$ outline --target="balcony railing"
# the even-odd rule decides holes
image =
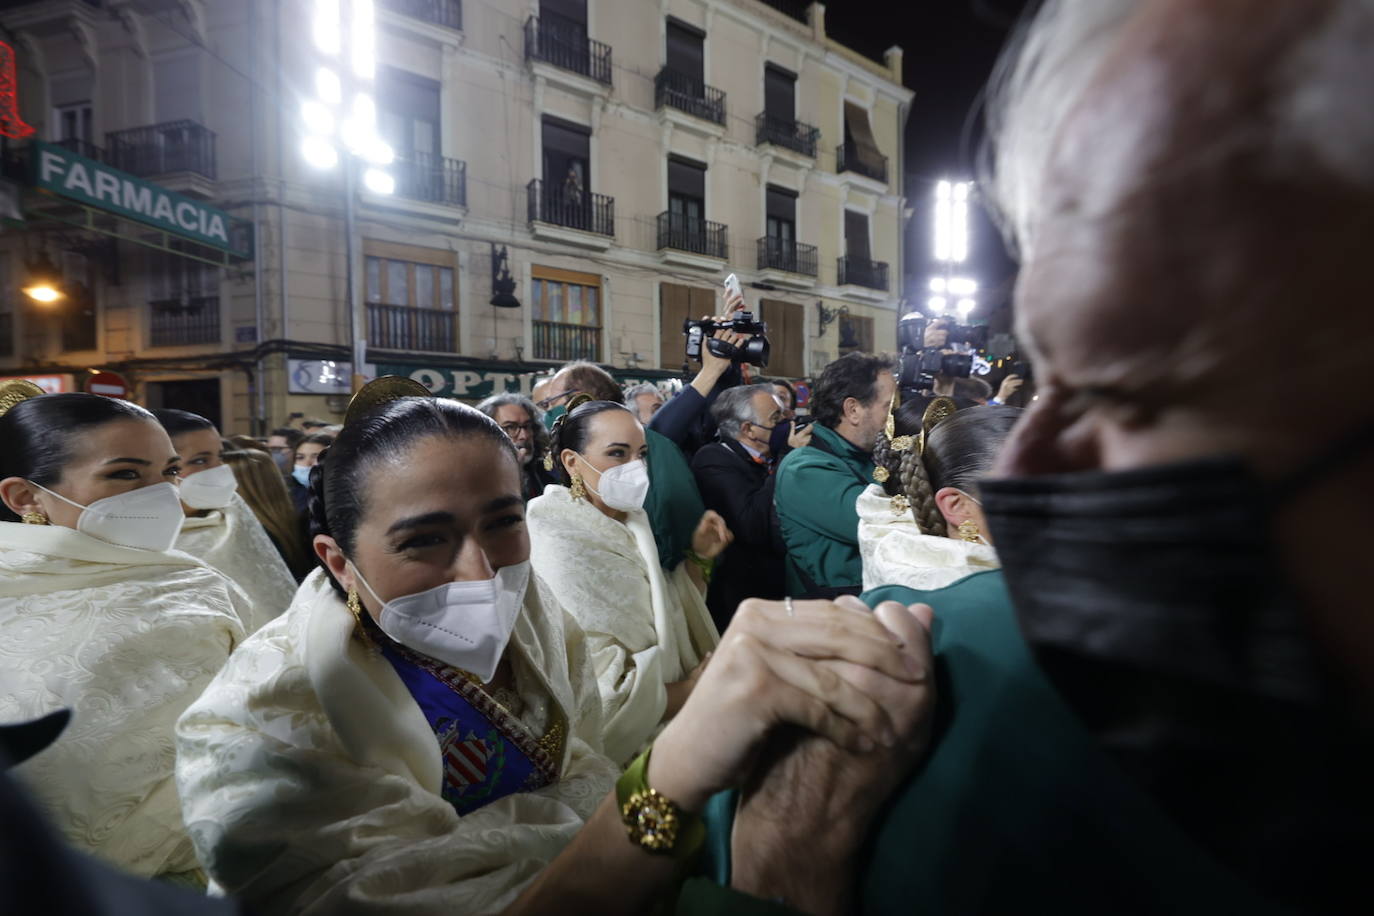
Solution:
[[[885,291],[889,290],[888,279],[888,263],[849,256],[838,257],[838,285],[850,284],[872,289]]]
[[[861,154],[857,147],[841,144],[836,151],[836,173],[853,172],[884,183],[888,182],[887,160],[886,156],[867,157]]]
[[[159,300],[150,301],[150,347],[216,343],[220,343],[221,337],[219,301],[218,296],[199,296],[183,299]]]
[[[659,214],[657,218],[657,230],[658,250],[673,249],[723,259],[727,257],[728,247],[728,227],[722,224],[668,211]]]
[[[599,360],[602,327],[597,326],[577,325],[535,320],[533,325],[534,359],[569,361],[585,360],[595,362]]]
[[[541,61],[562,69],[580,74],[608,86],[612,85],[612,54],[610,45],[590,39],[580,24],[547,13],[543,22],[536,17],[530,17],[525,24],[525,52],[527,61]]]
[[[816,246],[797,243],[791,240],[772,236],[766,236],[758,239],[758,270],[773,269],[814,277],[818,275],[818,256]]]
[[[820,134],[819,129],[807,124],[790,119],[780,118],[764,112],[756,117],[756,144],[771,144],[789,149],[809,157],[815,157]]]
[[[724,125],[725,121],[725,93],[689,75],[664,67],[657,75],[655,81],[655,108],[661,108],[666,105],[683,111],[700,118]]]
[[[542,222],[564,227],[613,237],[615,233],[614,214],[614,197],[584,191],[568,189],[561,185],[551,186],[536,178],[527,185],[529,222]]]
[[[435,24],[457,30],[462,30],[463,22],[461,0],[381,0],[381,5],[398,13]]]
[[[413,351],[458,352],[457,315],[452,311],[377,303],[367,303],[368,329],[368,345],[381,349]]]
[[[215,134],[203,125],[190,120],[181,120],[108,133],[106,137],[107,164],[139,177],[146,177],[181,172],[193,172],[210,179],[216,179]]]
[[[89,142],[78,138],[63,138],[54,144],[74,153],[99,162],[105,162],[107,157],[104,149]]]
[[[462,207],[466,207],[466,165],[465,161],[424,153],[415,153],[397,159],[394,168],[396,183],[395,194],[410,199]]]

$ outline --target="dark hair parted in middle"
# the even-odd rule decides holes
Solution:
[[[153,415],[162,426],[170,438],[174,438],[185,433],[206,430],[215,430],[215,426],[210,420],[198,414],[186,410],[158,408],[151,411]]]
[[[828,364],[815,383],[810,409],[817,422],[830,429],[836,428],[842,418],[844,401],[851,397],[866,405],[871,403],[877,395],[877,382],[881,373],[893,371],[893,362],[886,357],[860,353],[850,353]]]
[[[596,416],[610,410],[619,410],[633,414],[625,404],[612,401],[602,400],[583,402],[558,418],[551,433],[552,440],[550,452],[553,458],[554,469],[560,481],[568,486],[571,482],[559,457],[564,449],[570,449],[580,454],[585,451],[592,422]]]
[[[515,446],[496,423],[476,409],[452,400],[421,397],[403,397],[386,403],[346,425],[310,473],[310,538],[322,533],[333,538],[345,556],[353,556],[358,526],[368,510],[366,484],[373,465],[381,459],[396,457],[419,440],[437,435],[457,439],[482,436],[497,444],[516,462]],[[330,577],[335,589],[342,595],[342,588]]]

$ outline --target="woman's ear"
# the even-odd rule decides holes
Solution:
[[[20,477],[9,477],[0,482],[0,498],[10,510],[21,517],[27,513],[42,512],[42,508],[38,501],[38,489],[28,481]]]
[[[346,590],[356,586],[355,578],[346,558],[333,537],[321,534],[315,536],[313,543],[314,551],[332,577]]]
[[[935,495],[936,505],[945,521],[948,530],[953,531],[963,522],[972,517],[972,500],[961,491],[953,487],[943,487]]]
[[[570,479],[577,470],[576,463],[577,453],[573,450],[569,448],[564,448],[559,455],[559,461],[565,471],[566,475]]]

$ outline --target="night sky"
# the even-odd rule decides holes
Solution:
[[[923,306],[931,259],[929,231],[935,182],[941,178],[973,179],[978,139],[977,107],[982,89],[1002,47],[1027,0],[909,0],[905,1],[855,0],[844,4],[831,1],[826,10],[827,33],[837,40],[877,60],[894,43],[904,48],[904,83],[915,93],[906,132],[906,195],[915,212],[908,238],[908,263],[916,306]],[[980,283],[979,312],[984,315],[1007,300],[1016,265],[1006,256],[995,228],[979,213],[971,222],[971,262],[969,271]]]

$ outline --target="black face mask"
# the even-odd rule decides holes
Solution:
[[[1022,631],[1042,670],[1105,748],[1195,837],[1257,884],[1283,897],[1311,894],[1315,875],[1335,876],[1367,827],[1368,799],[1369,736],[1345,722],[1307,631],[1305,615],[1272,544],[1273,516],[1286,499],[1374,447],[1373,426],[1348,439],[1276,485],[1263,485],[1240,459],[1208,459],[1126,472],[1092,472],[980,481],[980,496]]]
[[[783,453],[788,448],[788,442],[791,432],[792,424],[790,420],[781,420],[770,430],[768,443],[769,447],[769,454],[775,458]]]

